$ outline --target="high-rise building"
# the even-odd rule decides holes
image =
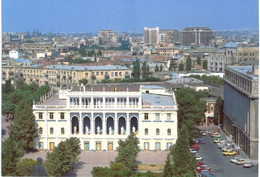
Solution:
[[[102,45],[110,45],[116,42],[115,32],[112,30],[100,30],[98,34],[99,40],[99,44]]]
[[[144,43],[147,44],[155,44],[159,42],[159,27],[151,28],[144,27]]]
[[[235,143],[239,145],[248,156],[252,159],[258,159],[258,110],[259,98],[258,94],[259,82],[259,70],[258,66],[229,66],[225,67],[224,86],[224,111],[223,128],[226,133],[230,136],[230,139],[234,139]]]
[[[209,45],[211,37],[212,35],[213,37],[214,33],[210,28],[206,27],[190,27],[183,29],[183,31],[181,33],[181,44],[184,45],[193,45],[191,44],[198,45]]]
[[[164,30],[160,30],[160,34],[164,34],[165,43],[172,43],[179,42],[179,31],[175,29],[162,29]]]

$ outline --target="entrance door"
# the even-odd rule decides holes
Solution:
[[[50,142],[50,150],[53,150],[54,148],[54,142]]]
[[[113,150],[113,143],[108,143],[108,150],[111,151]]]
[[[85,146],[85,150],[89,150],[89,143],[85,143],[84,148]]]
[[[149,144],[150,143],[146,142],[144,144],[144,150],[149,150]]]
[[[96,150],[99,151],[101,150],[101,143],[96,143]]]
[[[43,142],[39,142],[38,145],[39,150],[43,150]]]

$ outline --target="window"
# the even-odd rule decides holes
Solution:
[[[50,134],[53,134],[54,130],[51,126],[50,130]]]
[[[210,112],[213,113],[214,111],[214,107],[211,103]]]
[[[119,76],[122,76],[122,72],[119,72]]]
[[[115,72],[115,76],[118,76],[118,72]]]
[[[50,119],[53,119],[53,113],[50,113]]]
[[[160,129],[158,127],[156,130],[156,135],[160,135]]]
[[[167,120],[171,120],[171,113],[167,113]]]
[[[88,78],[88,73],[85,73],[85,78]]]
[[[160,142],[156,142],[155,144],[156,148],[156,150],[160,150]]]
[[[114,77],[114,72],[111,72],[111,76]]]
[[[64,134],[65,131],[64,128],[61,128],[61,134]]]
[[[144,144],[144,150],[149,150],[149,144],[150,143],[146,142]]]
[[[97,77],[99,74],[99,72],[96,72]]]
[[[38,147],[41,151],[43,148],[43,142],[39,142],[38,145]]]
[[[39,129],[39,134],[43,134],[42,133],[43,130],[41,126]]]
[[[101,75],[103,75],[103,72],[101,72]]]
[[[61,113],[60,115],[60,119],[64,119],[64,113]]]
[[[145,113],[145,120],[148,120],[149,119],[148,114],[149,113]]]
[[[39,113],[39,119],[43,119],[43,113]]]
[[[172,145],[171,141],[170,143],[169,141],[167,144],[167,149],[171,149],[170,148]]]
[[[156,113],[156,120],[160,120],[160,113]]]
[[[145,135],[148,135],[148,129],[146,127],[145,131]]]
[[[167,131],[167,135],[170,136],[171,134],[171,129],[168,129]]]

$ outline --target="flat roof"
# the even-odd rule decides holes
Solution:
[[[70,91],[83,91],[84,87],[85,87],[85,91],[88,92],[86,91],[91,92],[89,91],[101,92],[105,91],[106,92],[127,92],[127,90],[130,92],[139,92],[140,88],[140,85],[130,85],[132,86],[126,85],[115,85],[117,86],[111,85],[86,85],[88,86],[81,87],[83,86],[73,86],[72,90]]]
[[[257,79],[260,77],[257,75],[251,74],[253,73],[253,69],[252,66],[228,66],[228,68],[230,68],[234,70],[239,73],[246,75],[252,78]],[[259,66],[254,66],[257,68],[259,68]]]
[[[130,69],[125,66],[113,65],[91,66],[85,66],[69,65],[51,65],[53,66],[44,67],[47,69],[51,69],[64,70],[68,70],[75,71],[73,70],[88,71],[96,71],[101,70],[99,71],[104,70],[108,71],[111,70],[128,70]]]
[[[154,85],[143,85],[142,84],[141,89],[165,89],[165,87]]]
[[[66,105],[66,100],[64,99],[59,99],[59,95],[55,95],[45,100],[41,103],[38,105]]]
[[[172,96],[158,95],[156,94],[142,93],[143,104],[145,105],[158,106],[172,106],[176,105],[176,104],[173,99]]]

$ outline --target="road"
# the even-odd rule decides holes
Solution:
[[[207,136],[203,136],[199,139],[204,139],[206,143],[207,144],[201,144],[199,153],[203,158],[203,162],[211,167],[212,171],[212,173],[216,175],[218,177],[257,177],[258,175],[258,166],[255,166],[251,168],[247,169],[242,166],[236,165],[232,163],[230,163],[230,159],[234,157],[232,156],[224,156],[220,153],[222,153],[220,149],[217,149],[217,145],[213,143],[213,142],[212,138],[208,135]]]

